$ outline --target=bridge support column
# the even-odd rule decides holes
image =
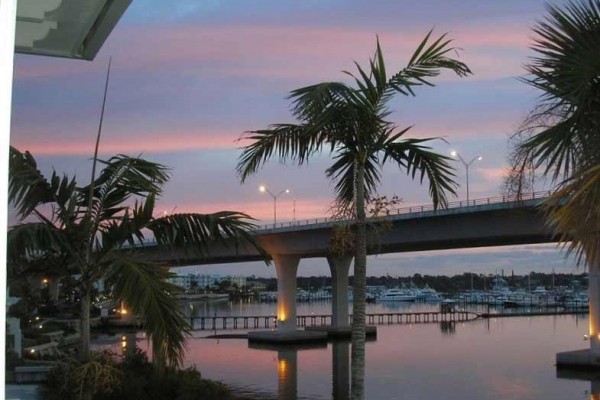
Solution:
[[[277,276],[278,299],[277,310],[278,332],[290,332],[296,330],[296,284],[297,270],[300,260],[300,256],[291,256],[274,254],[272,257],[275,265]]]
[[[588,295],[589,293],[589,331],[591,360],[600,360],[600,259],[599,262],[588,264],[589,278]]]
[[[328,256],[327,259],[331,272],[332,280],[332,327],[337,328],[341,328],[349,326],[348,315],[348,278],[350,265],[352,260],[352,256],[338,257]]]

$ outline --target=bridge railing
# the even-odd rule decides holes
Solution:
[[[445,209],[453,209],[484,205],[508,203],[518,201],[522,201],[538,199],[542,199],[550,196],[551,191],[542,191],[518,195],[507,195],[482,198],[449,202]],[[261,230],[311,225],[336,221],[336,219],[329,217],[321,217],[301,220],[279,222],[276,224],[265,224],[259,225],[258,229]],[[400,215],[435,211],[433,204],[431,204],[402,207],[390,210],[387,216]]]
[[[496,196],[484,198],[472,199],[468,201],[464,200],[449,202],[445,209],[454,209],[484,205],[508,203],[512,202],[538,199],[542,199],[550,196],[551,191],[541,191],[537,192],[529,193],[518,196],[512,195]],[[266,230],[280,228],[297,227],[337,221],[330,217],[322,217],[309,219],[292,221],[280,222],[276,224],[264,224],[258,226],[258,230]],[[419,205],[403,207],[391,210],[387,215],[392,216],[435,211],[433,204],[428,204],[424,205]],[[151,246],[156,244],[155,238],[148,238],[139,243],[136,243],[134,247],[138,247]],[[131,247],[127,245],[124,248]]]

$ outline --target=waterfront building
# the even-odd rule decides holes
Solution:
[[[246,286],[246,277],[237,275],[233,276],[228,275],[228,276],[200,274],[187,273],[183,274],[176,274],[169,278],[169,282],[185,290],[200,289],[207,289],[209,290],[218,287],[219,283],[225,281],[229,281],[233,287],[234,283],[239,288]]]

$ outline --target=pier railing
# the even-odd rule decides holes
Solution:
[[[366,324],[375,325],[402,324],[430,323],[447,322],[464,322],[474,320],[480,317],[477,313],[465,311],[457,311],[453,312],[423,312],[401,313],[384,313],[366,314]],[[275,316],[204,316],[200,317],[191,317],[190,320],[193,330],[208,331],[245,329],[243,330],[262,329],[269,329],[277,327],[277,320]],[[327,314],[317,315],[312,314],[310,315],[300,315],[296,317],[296,326],[301,327],[325,326],[331,325],[332,316]],[[352,315],[350,315],[350,324],[352,321]]]

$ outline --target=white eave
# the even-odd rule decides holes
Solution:
[[[15,53],[22,53],[91,60],[94,58],[108,36],[127,8],[132,0],[18,0],[15,37]]]

